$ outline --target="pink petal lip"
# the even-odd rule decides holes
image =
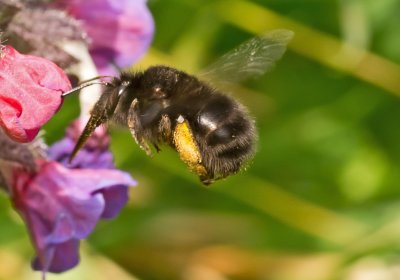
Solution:
[[[13,139],[19,142],[29,142],[33,140],[43,125],[49,121],[54,114],[58,111],[62,104],[62,99],[61,94],[72,87],[64,71],[50,61],[43,58],[30,55],[24,55],[19,53],[10,46],[3,46],[0,56],[0,124],[6,133]]]

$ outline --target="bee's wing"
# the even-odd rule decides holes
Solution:
[[[267,72],[273,68],[276,61],[280,59],[284,53],[287,45],[292,38],[294,34],[292,31],[283,29],[276,29],[262,36],[252,38],[231,51],[222,56],[222,57],[203,71],[200,76],[208,79],[226,82],[238,82],[247,79],[247,78],[259,76]]]

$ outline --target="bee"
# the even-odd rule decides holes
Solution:
[[[247,109],[237,100],[204,81],[208,77],[219,80],[237,82],[247,78],[263,74],[274,66],[276,60],[280,59],[293,35],[289,30],[275,30],[263,36],[253,38],[223,56],[215,63],[204,71],[200,78],[171,67],[158,65],[141,72],[124,72],[110,81],[93,82],[90,80],[63,94],[64,97],[82,88],[97,83],[104,84],[104,91],[93,108],[89,119],[70,157],[72,159],[97,127],[108,122],[127,127],[135,141],[148,155],[152,154],[152,145],[158,152],[161,145],[165,144],[175,149],[191,171],[198,175],[203,184],[208,185],[215,181],[236,173],[254,156],[257,139],[257,134],[254,120],[250,117]]]

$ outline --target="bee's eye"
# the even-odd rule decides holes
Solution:
[[[129,86],[130,82],[128,81],[123,81],[119,87],[118,94],[119,96],[125,92],[127,87]]]

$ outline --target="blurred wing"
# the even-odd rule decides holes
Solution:
[[[226,82],[238,82],[253,77],[259,76],[271,70],[274,66],[276,61],[280,59],[283,55],[289,42],[292,38],[294,34],[292,31],[281,29],[276,29],[262,36],[253,38],[240,45],[236,48],[222,56],[221,58],[202,72],[200,76],[208,79]]]

